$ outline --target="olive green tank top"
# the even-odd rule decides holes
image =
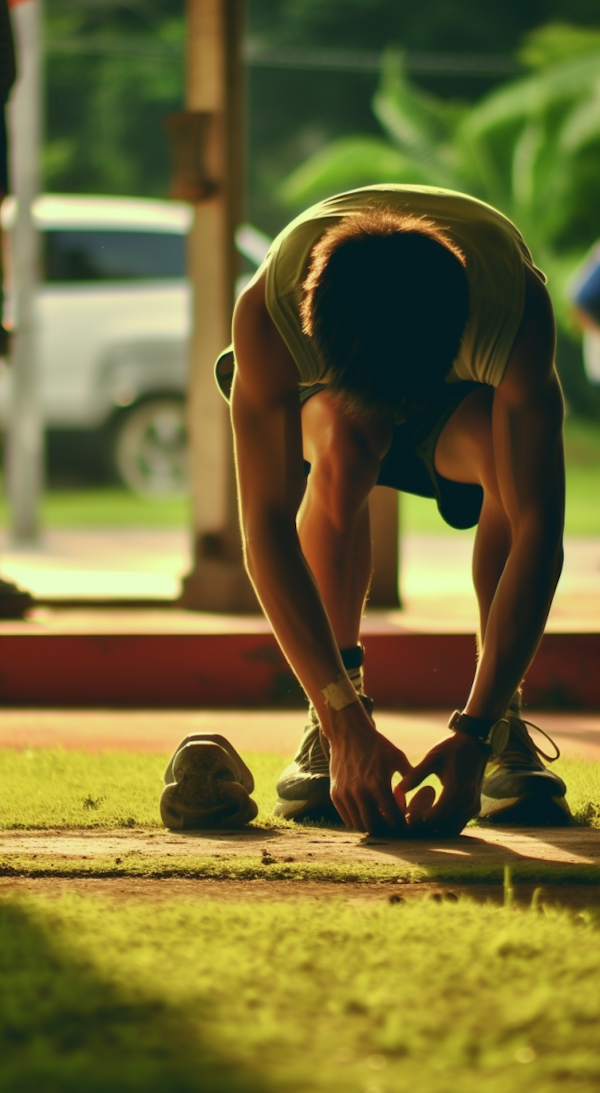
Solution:
[[[355,190],[331,197],[311,207],[290,223],[274,240],[256,277],[266,271],[266,305],[269,313],[287,345],[299,370],[301,386],[322,382],[321,366],[309,337],[302,332],[299,310],[313,246],[327,229],[343,218],[375,208],[431,219],[455,241],[465,254],[470,301],[470,312],[458,353],[447,381],[473,380],[497,387],[501,382],[523,313],[525,294],[525,265],[545,283],[546,277],[534,264],[531,254],[517,228],[503,215],[485,203],[461,193],[432,187],[384,184]]]

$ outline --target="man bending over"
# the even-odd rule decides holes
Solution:
[[[465,195],[429,187],[382,185],[340,194],[309,209],[282,232],[235,308],[233,353],[226,350],[217,364],[218,383],[231,398],[242,527],[248,572],[281,646],[310,699],[310,719],[295,760],[278,782],[279,814],[298,819],[337,812],[350,829],[410,833],[454,835],[476,814],[541,823],[562,822],[568,815],[564,782],[545,768],[520,716],[520,684],[540,641],[561,568],[564,489],[561,392],[554,364],[554,322],[544,279],[517,229],[495,209]],[[452,528],[477,527],[472,568],[480,615],[480,653],[473,685],[462,712],[452,719],[453,734],[434,747],[416,769],[374,726],[371,703],[363,692],[359,627],[372,573],[368,497],[376,483],[434,498],[443,517]],[[422,789],[420,806],[406,817],[402,792],[415,787],[430,773],[437,773],[444,789],[436,806]],[[394,772],[403,774],[401,788],[391,791]]]

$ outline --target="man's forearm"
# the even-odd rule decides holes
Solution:
[[[245,550],[248,571],[263,607],[281,647],[303,686],[319,713],[324,713],[328,705],[324,691],[339,680],[346,684],[349,698],[355,698],[341,660],[331,625],[314,578],[301,550],[295,526],[284,514],[260,521],[248,529]]]
[[[533,658],[542,635],[562,567],[562,539],[553,528],[544,527],[542,522],[535,531],[516,536],[496,592],[489,615],[474,683],[466,708],[467,712],[476,717],[502,717]]]

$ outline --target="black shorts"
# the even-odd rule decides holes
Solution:
[[[436,500],[438,509],[445,522],[456,529],[468,529],[478,523],[483,500],[483,491],[481,485],[458,483],[438,475],[434,465],[435,450],[439,436],[445,425],[465,397],[483,385],[469,380],[446,385],[441,392],[424,410],[414,414],[405,422],[394,427],[391,447],[382,462],[377,484],[388,486],[397,490]],[[217,360],[215,371],[217,383],[225,398],[229,399],[235,364],[232,351],[229,347]],[[301,405],[326,387],[323,383],[299,388]],[[308,474],[311,464],[305,463]]]
[[[8,147],[6,117],[6,108],[0,105],[0,193],[5,194],[9,191],[8,166]]]

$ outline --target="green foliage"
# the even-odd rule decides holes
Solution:
[[[167,0],[156,0],[127,6],[92,4],[78,5],[58,1],[47,6],[45,15],[47,112],[47,130],[44,154],[44,183],[46,190],[84,193],[127,194],[167,197],[169,172],[167,146],[162,128],[165,114],[182,109],[184,72],[183,59],[185,30],[182,11]]]
[[[576,57],[600,51],[600,29],[587,26],[578,26],[556,21],[541,27],[525,35],[517,56],[524,64],[532,68],[539,67],[543,68]]]
[[[478,1093],[593,1092],[600,1079],[596,1032],[600,1018],[600,952],[594,914],[478,906],[468,900],[438,905],[428,901],[399,905],[348,905],[339,901],[171,900],[165,887],[163,903],[86,898],[12,899],[0,906],[2,1089],[9,1093],[32,1089],[71,1091],[102,1090],[188,1093],[291,1090],[360,1093],[377,1090]]]
[[[355,186],[368,185],[375,177],[381,182],[397,182],[402,181],[425,182],[425,174],[415,176],[415,166],[402,152],[379,138],[369,136],[341,138],[332,145],[319,150],[313,157],[295,170],[293,174],[281,187],[280,196],[289,205],[309,204],[320,199],[325,191],[330,194],[344,190],[349,177],[353,179]]]

